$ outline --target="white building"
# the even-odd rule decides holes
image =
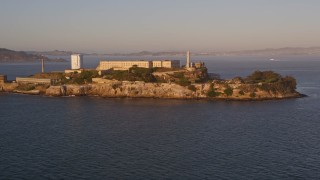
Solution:
[[[102,62],[101,60],[96,70],[106,70],[110,69],[119,70],[127,70],[132,67],[135,66],[142,68],[151,68],[155,67],[168,68],[179,68],[180,66],[180,61],[178,60],[157,60],[153,61],[143,60],[135,60],[115,61],[111,61],[103,60]]]
[[[83,64],[83,55],[79,54],[72,54],[71,57],[71,68],[72,70],[77,69],[81,69]]]
[[[153,66],[153,67],[168,68],[180,68],[180,60],[154,60],[153,62],[152,60]]]
[[[128,60],[126,61],[101,61],[96,69],[97,70],[107,70],[111,69],[118,70],[127,70],[132,67],[135,66],[143,68],[152,68],[152,63],[151,61],[137,60]]]

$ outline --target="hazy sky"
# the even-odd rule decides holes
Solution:
[[[193,51],[215,51],[287,47],[301,47],[320,46],[320,0],[0,0],[0,47],[18,50],[66,50],[90,52],[132,52],[145,50],[154,51],[177,51],[189,49]]]

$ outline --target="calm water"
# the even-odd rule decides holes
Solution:
[[[0,94],[0,179],[192,179],[320,179],[320,153],[320,57],[282,57],[278,62],[259,57],[242,58],[228,57],[198,57],[206,62],[211,72],[220,73],[222,77],[227,78],[239,75],[245,76],[254,70],[274,70],[284,75],[292,75],[297,78],[299,91],[310,96],[306,98],[276,101],[250,102],[198,101],[147,99],[109,99],[94,97],[66,97],[56,98],[37,96],[6,94]],[[37,64],[0,64],[0,73],[7,74],[12,80],[16,76],[28,75],[39,71],[41,67]],[[70,63],[54,64],[45,66],[50,70],[62,70],[68,67]],[[89,57],[86,67],[94,67],[99,58]]]

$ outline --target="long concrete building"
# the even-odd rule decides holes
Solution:
[[[180,66],[180,60],[154,60],[156,61],[152,61],[153,65],[153,67],[168,68],[179,68]]]
[[[153,61],[139,60],[129,60],[125,61],[101,61],[96,69],[99,70],[107,70],[111,69],[118,70],[127,70],[132,67],[135,66],[143,68],[164,67],[162,68],[179,68],[180,66],[180,61],[178,60],[157,60]]]
[[[132,67],[136,65],[137,67],[146,68],[152,68],[152,62],[150,61],[146,61],[140,60],[142,61],[100,61],[99,66],[98,64],[97,70],[107,70],[111,69],[118,70],[127,70]]]

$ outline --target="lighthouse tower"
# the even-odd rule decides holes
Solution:
[[[190,62],[190,51],[187,51],[187,60],[185,68],[186,66],[186,68],[190,68],[191,63]]]

